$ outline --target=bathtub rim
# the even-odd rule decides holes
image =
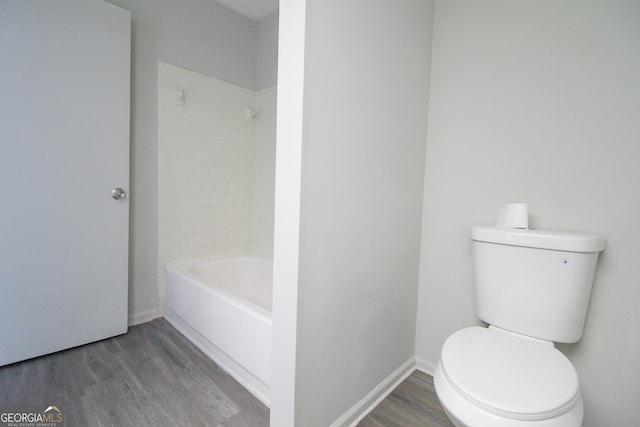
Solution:
[[[219,286],[203,277],[189,271],[189,267],[193,265],[209,262],[236,260],[244,261],[249,260],[254,260],[267,261],[273,265],[272,259],[251,255],[239,255],[235,256],[211,257],[171,265],[167,265],[164,270],[165,274],[172,273],[177,275],[187,280],[193,281],[199,287],[207,289],[212,288],[219,293],[221,297],[233,304],[241,306],[244,310],[252,309],[254,314],[271,323],[272,319],[272,312]],[[273,275],[271,278],[271,292],[273,292]],[[168,308],[166,300],[165,302],[165,310]]]

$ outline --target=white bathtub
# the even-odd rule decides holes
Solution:
[[[271,355],[272,320],[271,315],[272,285],[272,261],[253,257],[235,257],[211,259],[166,268],[166,307],[165,318],[212,359],[266,405],[270,407]]]

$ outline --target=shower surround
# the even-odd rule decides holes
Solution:
[[[259,91],[244,88],[169,64],[158,62],[158,201],[159,205],[158,268],[160,307],[164,307],[164,271],[166,266],[206,258],[251,254],[266,258],[272,258],[274,177],[275,169],[275,85]],[[253,120],[246,120],[245,107],[252,108],[257,114]],[[183,92],[183,104],[177,98],[178,90]]]

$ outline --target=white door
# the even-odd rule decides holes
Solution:
[[[127,331],[128,262],[128,196],[117,200],[111,196],[114,186],[129,191],[130,12],[99,0],[0,0],[0,366],[123,333]]]

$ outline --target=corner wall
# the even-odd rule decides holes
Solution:
[[[279,10],[257,23],[257,79],[256,90],[262,90],[277,84],[278,50],[278,38],[279,16]]]
[[[471,224],[493,224],[500,206],[508,202],[529,202],[533,228],[602,233],[608,244],[600,259],[583,338],[578,344],[559,346],[578,370],[585,404],[585,426],[633,426],[640,417],[636,398],[640,373],[640,316],[638,311],[640,271],[637,267],[640,254],[640,200],[638,159],[640,155],[640,83],[640,3],[625,1],[513,1],[437,0],[435,6],[420,275],[416,345],[416,353],[428,366],[437,363],[442,342],[455,330],[478,323],[474,309],[469,233]]]
[[[426,127],[432,4],[428,1],[308,0],[307,5],[300,236],[295,401],[295,426],[329,426],[414,355],[415,324]]]
[[[277,86],[273,85],[256,92],[256,109],[257,113],[256,124],[255,155],[254,184],[252,254],[269,259],[273,259],[274,229],[274,220],[276,152],[276,118]]]

